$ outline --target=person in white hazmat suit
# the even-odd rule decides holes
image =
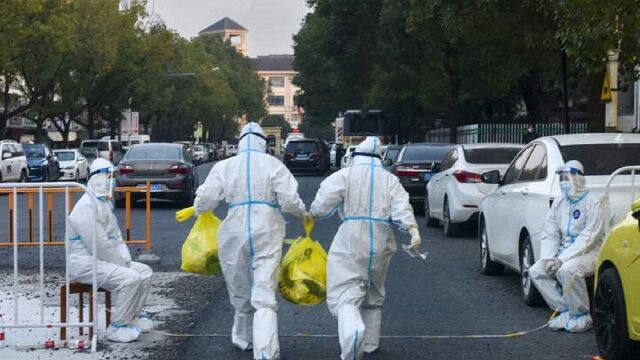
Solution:
[[[111,199],[114,185],[113,166],[109,161],[99,158],[94,161],[90,168],[90,178],[87,185],[88,190],[77,203],[68,218],[69,264],[69,277],[78,283],[92,284],[94,267],[93,256],[93,237],[96,236],[97,270],[96,268],[97,285],[112,292],[114,308],[112,312],[111,323],[106,332],[106,339],[115,342],[129,342],[136,341],[142,332],[147,332],[153,329],[153,322],[141,313],[151,286],[151,277],[153,273],[149,266],[133,261],[118,226]]]
[[[237,155],[215,164],[203,185],[197,189],[194,205],[197,214],[214,209],[223,201],[227,203],[229,210],[218,231],[219,259],[226,282],[231,304],[235,310],[234,322],[232,330],[232,343],[243,350],[253,349],[254,359],[279,359],[276,289],[285,231],[283,212],[306,219],[306,208],[298,194],[298,183],[282,162],[266,153],[267,142],[263,131],[258,124],[252,122],[244,126],[241,133]]]
[[[549,328],[555,331],[564,330],[571,332],[584,332],[592,328],[592,320],[590,314],[589,295],[585,278],[594,274],[597,258],[602,245],[603,215],[603,202],[586,188],[583,165],[579,161],[571,160],[558,170],[562,195],[555,199],[548,215],[541,241],[540,258],[530,269],[531,279],[551,309],[559,314],[549,322]]]
[[[383,168],[380,158],[383,146],[377,137],[368,137],[356,148],[351,166],[335,173],[323,181],[310,210],[310,217],[329,217],[337,210],[343,221],[330,247],[327,266],[327,301],[330,312],[338,318],[341,359],[360,359],[364,352],[370,353],[378,350],[381,328],[382,305],[385,299],[385,280],[388,267],[396,246],[392,224],[396,224],[411,235],[411,249],[415,250],[422,244],[408,194],[395,176]]]

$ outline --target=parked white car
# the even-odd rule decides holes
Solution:
[[[491,170],[498,170],[502,175],[523,146],[518,144],[471,144],[454,146],[445,156],[439,167],[431,175],[426,187],[425,202],[425,217],[427,226],[436,226],[442,221],[445,236],[449,237],[457,235],[461,224],[476,220],[479,210],[479,206],[485,195],[495,190],[498,185],[486,184],[482,183],[480,178],[482,174]]]
[[[0,182],[26,182],[28,178],[28,170],[27,159],[21,145],[14,141],[4,140],[0,142]]]
[[[354,145],[350,145],[352,146],[349,146],[345,152],[345,153],[341,160],[340,168],[345,168],[350,166],[351,165],[352,157],[353,152],[355,152],[356,146]]]
[[[119,141],[115,140],[84,140],[81,144],[80,149],[89,147],[96,148],[100,157],[107,160],[111,162],[117,166],[124,156],[124,152],[122,147]]]
[[[203,145],[198,144],[193,146],[193,159],[194,163],[198,164],[206,162],[206,151]]]
[[[68,149],[64,150],[54,150],[55,154],[58,158],[60,166],[60,176],[59,180],[72,180],[77,182],[81,180],[88,181],[89,175],[89,162],[78,149]]]
[[[540,256],[540,243],[547,214],[554,199],[561,194],[555,170],[569,160],[578,160],[584,164],[587,187],[592,193],[601,194],[611,173],[623,166],[636,165],[640,164],[640,134],[628,134],[605,133],[567,135],[539,138],[528,145],[515,157],[503,177],[496,170],[482,175],[483,182],[500,185],[497,190],[484,198],[480,207],[479,239],[481,254],[481,273],[488,275],[501,274],[505,266],[521,273],[521,287],[524,300],[529,305],[542,304],[541,297],[530,280],[529,269]],[[631,202],[631,175],[618,177],[611,188],[610,203],[612,214],[612,223],[616,223],[626,215]]]
[[[229,157],[237,155],[238,150],[236,145],[232,145],[230,144],[224,146],[225,152],[226,157]]]

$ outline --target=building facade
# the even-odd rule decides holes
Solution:
[[[257,73],[268,85],[268,90],[265,97],[269,115],[282,115],[292,128],[298,128],[303,116],[302,109],[296,106],[295,101],[295,96],[301,89],[291,82],[297,74],[293,68],[293,55],[269,55],[265,56],[261,56],[251,59]]]
[[[294,55],[266,55],[250,59],[257,74],[264,80],[268,87],[265,96],[265,101],[269,115],[280,115],[294,128],[298,127],[303,117],[303,110],[295,105],[295,96],[301,90],[291,82],[297,74],[293,67]],[[231,19],[226,17],[199,32],[199,36],[222,36],[225,41],[229,41],[243,55],[248,56],[247,38],[248,30]]]

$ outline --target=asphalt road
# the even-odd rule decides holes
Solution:
[[[593,332],[582,334],[555,333],[545,329],[520,337],[497,339],[415,339],[421,335],[507,334],[536,328],[544,324],[550,314],[547,308],[532,308],[525,305],[519,295],[519,277],[512,273],[495,277],[482,276],[479,271],[479,251],[475,233],[461,238],[445,239],[440,228],[426,228],[421,214],[418,218],[424,248],[430,252],[426,261],[412,259],[401,251],[393,258],[387,278],[387,297],[383,315],[383,335],[392,337],[381,340],[380,352],[364,357],[368,359],[412,359],[421,358],[444,359],[587,359],[597,353]],[[190,316],[196,321],[188,327],[178,319],[172,324],[168,324],[166,330],[196,334],[217,334],[212,337],[183,338],[162,356],[154,354],[153,358],[200,359],[208,358],[225,359],[251,359],[251,353],[241,352],[233,347],[228,336],[232,327],[233,313],[223,281],[213,277],[206,288],[193,289],[192,296],[193,310],[188,301],[184,302],[187,311],[199,310]],[[278,313],[279,319],[281,355],[283,359],[316,359],[339,358],[337,322],[329,313],[325,305],[306,307],[291,304],[281,299]],[[155,270],[176,270],[179,266],[180,246],[190,228],[189,224],[176,224],[174,220],[175,206],[169,203],[154,202],[153,217],[153,252],[161,257],[162,265]],[[335,217],[317,224],[312,236],[328,249],[339,225],[339,220]],[[322,178],[311,176],[299,176],[300,193],[307,206],[311,203]],[[0,195],[0,242],[6,242],[7,216],[7,198]],[[48,266],[63,266],[63,251],[57,247],[48,250],[45,257]],[[133,237],[142,236],[144,232],[144,208],[135,208]],[[26,266],[37,266],[37,254],[36,249],[29,248],[20,250],[21,265]],[[58,239],[63,237],[63,217],[64,201],[59,197],[55,202],[56,211],[60,211],[54,223]],[[304,233],[298,220],[289,218],[288,237],[294,238]],[[0,248],[0,266],[4,267],[12,265],[12,249]],[[199,168],[201,178],[205,177],[211,165],[204,165]],[[303,337],[296,334],[327,335],[329,337]],[[399,242],[408,242],[407,236],[398,235]],[[21,224],[21,235],[26,236],[26,224]],[[134,247],[132,252],[141,252],[142,248]],[[123,211],[117,210],[118,216],[122,219]],[[225,216],[223,208],[218,215]]]

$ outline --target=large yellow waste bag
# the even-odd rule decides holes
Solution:
[[[320,243],[311,239],[310,234],[314,224],[313,220],[305,224],[306,237],[300,237],[294,241],[282,260],[279,282],[279,291],[284,298],[293,303],[308,306],[320,304],[326,299],[326,276],[327,254]]]
[[[221,271],[218,255],[217,233],[221,222],[212,212],[208,211],[199,216],[195,222],[182,247],[181,255],[182,259],[181,269],[187,272],[205,275],[215,275]]]

